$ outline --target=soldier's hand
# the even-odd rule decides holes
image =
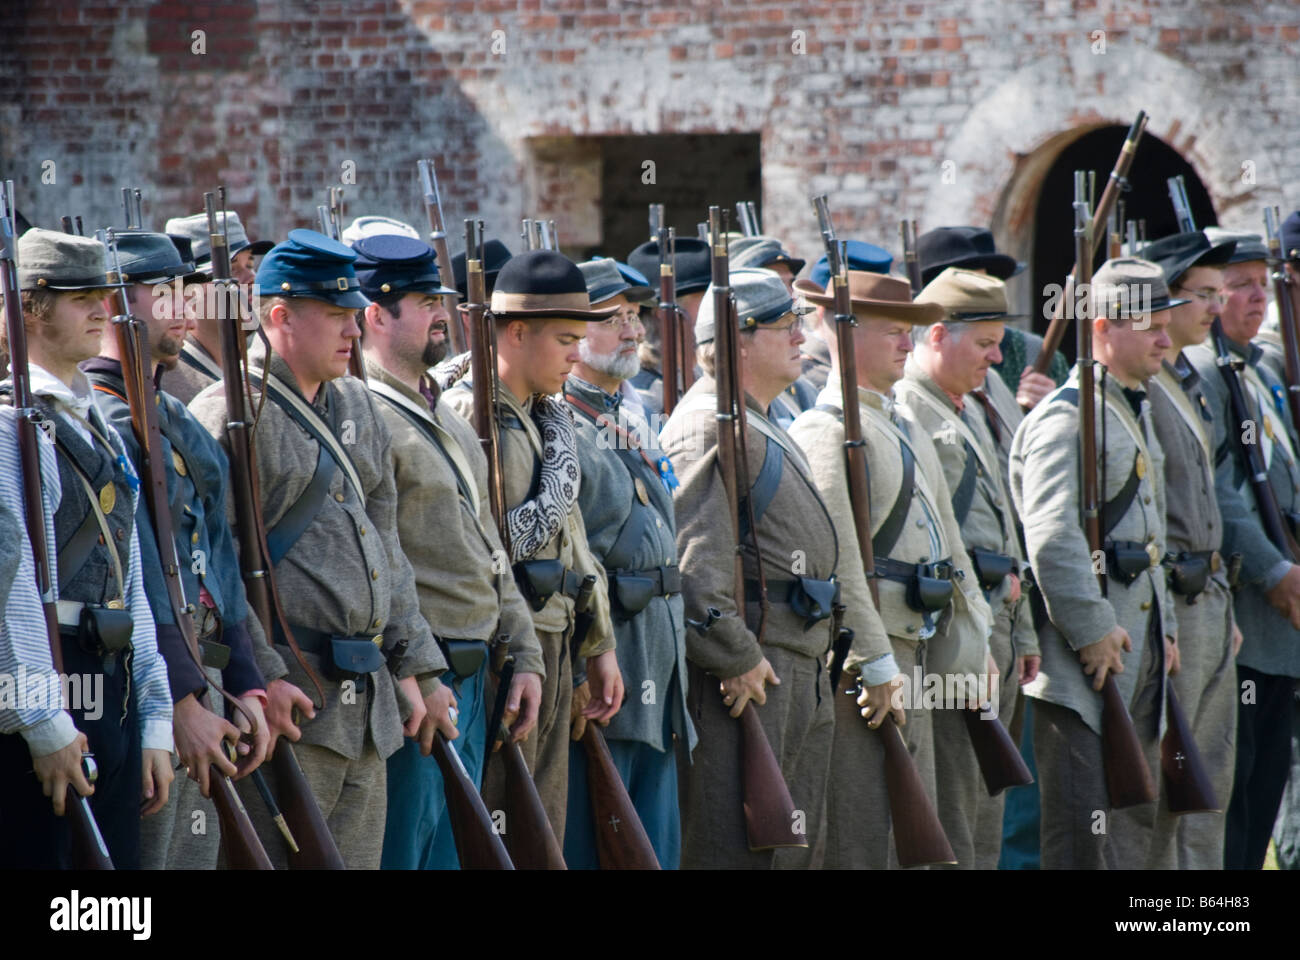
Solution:
[[[172,755],[170,751],[157,749],[143,749],[142,754],[142,794],[144,799],[141,809],[141,816],[151,815],[162,809],[168,799],[170,785],[174,778],[172,763]]]
[[[542,688],[541,677],[535,672],[516,673],[513,677],[503,721],[512,732],[512,743],[525,741],[538,722],[542,697]]]
[[[739,718],[748,701],[752,699],[757,706],[766,704],[765,682],[778,686],[780,682],[769,661],[764,657],[757,666],[740,676],[724,679],[720,686],[724,704],[730,708],[730,716]]]
[[[210,797],[210,767],[215,764],[222,775],[233,777],[239,772],[226,751],[225,741],[238,742],[239,731],[236,726],[201,705],[192,693],[174,704],[173,729],[176,751],[190,778],[198,782],[203,797]]]
[[[1039,672],[1041,664],[1041,657],[1036,655],[1027,655],[1018,658],[1019,685],[1023,686],[1035,680]]]
[[[906,678],[900,673],[884,683],[863,688],[857,700],[863,718],[867,720],[870,728],[875,729],[881,725],[889,714],[893,714],[896,723],[900,726],[905,725],[906,719],[903,703],[903,686]]]
[[[315,718],[315,710],[311,699],[298,687],[283,679],[272,680],[267,689],[268,702],[265,712],[266,719],[271,733],[271,744],[267,752],[268,759],[274,753],[275,740],[282,735],[292,742],[300,741],[302,735],[301,730],[294,721],[295,708],[309,719]]]
[[[1012,605],[1018,603],[1022,593],[1021,579],[1014,573],[1007,575],[1010,583],[1010,588],[1006,600],[1007,604]]]
[[[1049,394],[1057,388],[1054,380],[1046,375],[1037,373],[1030,367],[1026,367],[1022,372],[1016,395],[1017,402],[1025,409],[1031,409],[1035,406]]]
[[[253,734],[251,747],[241,740],[237,748],[241,756],[237,764],[238,772],[234,779],[238,780],[249,774],[265,761],[270,745],[270,733],[260,698],[256,696],[244,696],[239,698],[240,703],[256,722],[257,732]],[[241,734],[248,733],[250,729],[249,719],[241,712],[236,711],[233,719]]]
[[[1289,619],[1293,628],[1300,630],[1300,566],[1292,565],[1280,581],[1265,594],[1268,602],[1284,616]]]
[[[459,731],[450,711],[457,709],[457,702],[452,689],[448,684],[441,683],[424,699],[425,715],[419,729],[420,750],[423,756],[431,755],[435,732],[441,731],[446,739],[453,740],[459,736]]]
[[[34,770],[46,796],[51,798],[56,816],[64,816],[67,787],[71,784],[80,796],[87,797],[93,795],[94,787],[88,780],[82,767],[82,755],[89,750],[88,740],[84,733],[78,732],[75,739],[66,746],[52,753],[33,758]]]
[[[397,680],[397,687],[410,703],[411,707],[411,713],[403,724],[403,732],[408,737],[415,738],[419,736],[421,726],[427,714],[427,709],[423,698],[420,693],[418,682],[414,676],[410,676]]]
[[[1164,636],[1165,663],[1167,675],[1172,676],[1179,674],[1181,666],[1179,649],[1176,642],[1176,638]]]
[[[1108,673],[1122,673],[1124,669],[1121,653],[1132,650],[1132,640],[1123,627],[1117,625],[1099,641],[1084,647],[1078,651],[1086,675],[1093,676],[1093,690],[1101,691]]]
[[[588,681],[585,681],[574,688],[570,712],[571,730],[571,738],[575,743],[581,740],[585,732],[587,720],[582,713],[591,699],[590,685]]]
[[[621,707],[624,695],[624,683],[614,650],[610,650],[596,656],[587,658],[587,671],[588,683],[592,692],[591,699],[582,712],[584,717],[605,726]]]
[[[1244,637],[1238,625],[1234,622],[1232,630],[1232,655],[1235,658],[1239,652],[1244,641]]]

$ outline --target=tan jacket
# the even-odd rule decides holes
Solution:
[[[393,436],[394,476],[401,519],[399,537],[414,572],[421,613],[436,636],[458,640],[491,640],[499,629],[510,636],[516,671],[545,674],[540,646],[534,630],[531,613],[514,580],[490,507],[486,458],[472,426],[440,399],[436,407],[437,420],[445,433],[444,442],[456,445],[471,473],[465,478],[477,494],[477,508],[458,493],[457,480],[449,460],[439,452],[424,429],[416,426],[383,395],[376,397],[376,406]],[[427,400],[367,357],[366,366],[369,387],[379,384],[399,394],[419,410],[429,411]]]
[[[575,499],[565,524],[551,541],[530,559],[558,559],[568,568],[581,575],[596,574],[598,581],[592,602],[596,618],[578,655],[589,657],[614,649],[615,641],[609,610],[607,579],[604,570],[591,555],[581,511]],[[499,430],[506,506],[510,510],[531,496],[535,469],[541,458],[542,442],[540,432],[531,416],[532,397],[522,404],[503,382],[498,381],[500,406],[508,424]],[[531,610],[535,631],[563,633],[574,620],[574,600],[557,592],[539,613]],[[473,418],[473,396],[468,379],[464,379],[447,391],[442,399],[466,420]]]

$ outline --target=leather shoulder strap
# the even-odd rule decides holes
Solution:
[[[323,505],[338,466],[326,445],[321,443],[315,471],[309,484],[295,502],[266,534],[266,540],[272,566],[276,566],[285,556],[311,523]]]
[[[888,516],[872,539],[873,552],[876,557],[887,557],[900,536],[909,511],[915,489],[915,460],[909,445],[900,441],[900,455],[903,471],[902,481],[898,495]]]
[[[760,524],[763,516],[774,498],[780,483],[784,461],[784,453],[781,445],[769,437],[766,441],[764,460],[757,476],[746,496],[752,506],[755,524]],[[749,512],[742,501],[740,505],[739,528],[741,542],[750,536],[748,517]]]
[[[1101,511],[1101,536],[1104,541],[1126,514],[1137,494],[1141,479],[1137,470],[1138,459],[1136,455],[1129,475],[1124,485],[1116,496],[1104,504]],[[1057,396],[1075,407],[1078,403],[1078,389],[1074,387],[1067,387],[1059,390]]]
[[[292,419],[305,429],[322,447],[328,447],[333,460],[343,471],[364,506],[366,502],[366,495],[353,462],[330,428],[311,407],[289,387],[272,374],[265,377],[264,387],[268,397]],[[262,378],[255,374],[249,374],[255,386],[263,386]]]
[[[958,527],[962,526],[967,518],[973,503],[976,486],[977,473],[976,466],[977,457],[968,441],[963,438],[962,443],[966,453],[965,464],[962,476],[956,488],[952,493],[952,503],[955,517]]]

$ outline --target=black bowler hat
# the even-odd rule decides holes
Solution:
[[[603,320],[619,312],[617,307],[595,309],[591,307],[585,278],[579,267],[561,253],[549,250],[530,250],[510,259],[500,271],[491,298],[490,312],[499,319],[565,318],[580,320]]]
[[[172,238],[166,234],[143,231],[124,231],[114,233],[117,251],[117,265],[122,283],[161,284],[177,279],[186,280],[199,279],[194,263],[183,258]]]
[[[677,296],[706,290],[711,282],[711,252],[708,242],[695,237],[678,237],[675,241],[674,269],[675,277],[675,292]],[[656,240],[652,240],[638,246],[628,254],[627,263],[646,277],[659,277],[660,251]]]
[[[982,269],[998,279],[1005,280],[1022,272],[1025,266],[1010,256],[997,252],[991,231],[985,228],[969,226],[935,228],[921,235],[917,241],[917,255],[921,270],[923,284],[927,284],[948,267],[954,266],[970,270]]]
[[[357,254],[354,267],[363,294],[373,301],[385,296],[415,293],[432,295],[455,294],[455,290],[442,286],[436,264],[436,255],[433,247],[421,240],[402,235],[391,234],[367,236],[356,240],[353,247]]]
[[[1222,240],[1213,244],[1202,230],[1172,234],[1148,244],[1143,249],[1143,258],[1156,263],[1161,267],[1167,286],[1173,287],[1187,270],[1197,265],[1214,266],[1225,266],[1233,256],[1236,245],[1236,240]]]
[[[301,228],[290,231],[287,241],[277,245],[263,258],[256,275],[260,295],[309,298],[325,301],[340,307],[359,309],[366,307],[370,302],[361,293],[353,265],[357,255],[354,250],[317,231]]]
[[[510,250],[501,240],[489,239],[484,244],[483,265],[486,293],[490,296],[493,291],[498,274],[502,268],[512,257]],[[466,274],[466,257],[463,252],[452,258],[452,271],[455,285],[462,298],[468,298]]]

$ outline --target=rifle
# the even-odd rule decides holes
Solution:
[[[487,459],[490,506],[508,556],[510,552],[500,442],[497,428],[498,384],[494,320],[488,310],[483,263],[483,222],[466,219],[465,224],[466,250],[466,302],[457,308],[466,315],[470,333],[475,428]],[[488,729],[489,751],[496,739],[502,740],[508,824],[506,844],[514,864],[521,869],[565,869],[563,855],[521,751],[503,723]],[[501,704],[508,691],[509,675],[504,673],[498,681],[497,701]],[[493,709],[498,722],[503,710]]]
[[[756,213],[755,204],[751,201],[738,201],[736,204],[737,220],[741,228],[742,235],[748,237],[760,235],[761,231]]]
[[[321,233],[341,243],[342,187],[329,187],[328,192],[328,204],[317,204],[317,216]],[[366,378],[360,338],[353,343],[347,368],[349,375],[365,382]]]
[[[901,219],[900,224],[901,244],[905,269],[913,299],[921,292],[924,286],[920,264],[916,248],[918,228],[916,220]]]
[[[53,670],[61,678],[64,673],[51,556],[46,536],[46,520],[36,431],[42,418],[33,402],[29,379],[27,344],[18,278],[16,220],[13,180],[5,180],[0,195],[0,285],[3,295],[18,449],[21,467],[25,525],[31,545],[36,575],[36,587],[42,603]],[[113,870],[114,866],[87,799],[81,796],[70,783],[65,795],[65,812],[72,840],[72,864],[76,869]],[[88,752],[83,759],[83,766],[92,784],[95,779],[93,759]],[[123,776],[134,776],[133,771],[124,771]]]
[[[866,454],[857,399],[858,381],[852,331],[856,325],[849,288],[847,260],[843,243],[836,238],[826,195],[818,195],[812,200],[826,250],[835,303],[836,356],[838,360],[845,436],[844,444],[850,500],[861,562],[874,606],[879,606],[872,536]],[[897,854],[901,867],[957,862],[952,848],[892,714],[888,714],[877,730],[885,755],[885,770]],[[907,221],[901,226],[906,241]],[[842,695],[837,686],[835,695]]]
[[[1280,211],[1275,207],[1265,209],[1266,234],[1270,255],[1270,269],[1278,311],[1280,332],[1284,351],[1288,401],[1294,427],[1300,431],[1300,332],[1297,328],[1297,313],[1295,295],[1296,282],[1288,268],[1288,252],[1283,250],[1279,227]],[[1300,256],[1294,251],[1289,251],[1292,257]]]
[[[241,573],[250,607],[261,622],[268,644],[273,642],[273,613],[297,655],[297,648],[279,602],[266,542],[252,432],[245,403],[248,387],[246,346],[238,309],[221,328],[223,381],[226,404],[232,498],[235,510],[235,533],[239,543]],[[278,802],[283,817],[274,819],[289,848],[288,861],[291,868],[343,869],[345,865],[289,741],[274,743],[271,762],[279,787]],[[213,284],[228,294],[231,281],[228,243],[225,228],[225,188],[219,188],[223,225],[218,229],[213,192],[203,194],[209,229]],[[325,701],[318,680],[299,655],[300,660]],[[272,796],[265,783],[257,785],[264,798]],[[217,299],[229,305],[228,295]]]
[[[1100,522],[1101,493],[1099,488],[1096,410],[1096,387],[1092,357],[1091,324],[1093,313],[1090,288],[1092,280],[1093,225],[1102,221],[1090,215],[1084,171],[1076,171],[1074,184],[1075,242],[1076,261],[1073,273],[1079,378],[1081,509],[1084,530],[1091,555],[1095,556],[1103,549]],[[1104,769],[1112,808],[1122,808],[1156,800],[1156,789],[1131,718],[1112,674],[1108,672],[1101,693],[1103,701],[1101,737]],[[1103,571],[1097,575],[1103,596],[1107,593],[1107,574]]]
[[[726,226],[719,206],[709,206],[709,229],[712,254],[712,282],[715,316],[715,365],[717,385],[718,462],[727,499],[732,541],[737,544],[733,568],[735,597],[738,613],[743,617],[745,602],[745,583],[739,529],[741,467],[749,475],[746,452],[745,400],[739,365],[739,327],[730,288]],[[740,717],[741,729],[742,793],[749,849],[757,851],[783,847],[808,847],[807,839],[793,833],[794,805],[789,790],[753,703],[747,700]],[[746,497],[759,586],[760,621],[755,635],[762,642],[767,610],[766,584],[751,503]]]
[[[683,382],[684,367],[691,362],[685,355],[681,312],[676,302],[675,285],[675,228],[663,226],[663,204],[650,204],[651,230],[659,251],[659,304],[657,310],[659,324],[663,366],[663,411],[666,416],[670,416],[688,385]]]
[[[157,416],[157,399],[151,375],[146,371],[149,359],[139,320],[132,315],[126,287],[118,287],[117,297],[120,313],[111,319],[135,438],[140,449],[139,467],[142,491],[153,526],[171,611],[192,659],[204,676],[205,687],[195,699],[208,710],[207,682],[192,617],[195,607],[185,601],[167,491],[167,474],[162,462],[162,441]],[[212,764],[209,771],[211,798],[217,810],[222,829],[222,839],[230,865],[236,869],[272,869],[272,865],[235,790],[232,780]],[[115,278],[121,276],[115,232],[110,228],[99,235],[111,253]],[[217,685],[217,689],[232,707],[249,719],[251,736],[257,733],[257,722],[239,701]]]
[[[1093,220],[1088,226],[1089,258],[1090,263],[1096,251],[1096,225],[1106,223],[1119,197],[1120,192],[1129,190],[1127,175],[1131,167],[1138,143],[1145,129],[1148,116],[1141,109],[1132,124],[1096,208]],[[1065,311],[1065,297],[1061,297],[1044,337],[1042,347],[1031,368],[1037,373],[1046,374],[1055,353],[1063,339],[1068,321]],[[1077,283],[1079,275],[1079,262],[1076,242],[1076,263],[1070,275]],[[1140,256],[1137,252],[1130,250],[1130,256]]]
[[[477,789],[453,746],[440,731],[435,731],[432,752],[442,774],[448,817],[454,836],[461,867],[467,869],[513,870],[514,866],[499,835],[495,831],[491,817]]]
[[[417,162],[417,169],[429,224],[429,241],[434,249],[438,270],[444,286],[449,284],[454,275],[450,258],[435,165],[432,160],[422,159]],[[458,356],[467,350],[467,341],[456,305],[456,294],[443,295],[443,303],[448,312],[448,336],[452,354]]]

